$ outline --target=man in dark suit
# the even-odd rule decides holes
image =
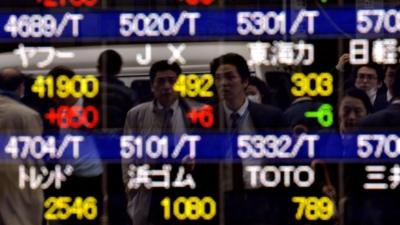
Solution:
[[[218,96],[218,104],[214,111],[216,112],[215,119],[215,127],[222,131],[245,132],[259,132],[268,130],[281,128],[285,125],[282,113],[279,109],[271,106],[259,104],[248,100],[246,97],[246,88],[249,83],[250,72],[245,59],[240,55],[233,53],[228,53],[213,60],[210,65],[212,73],[214,77]]]
[[[186,133],[190,133],[202,129],[196,124],[192,123],[186,115],[193,110],[204,105],[181,97],[173,88],[178,78],[182,73],[180,66],[176,63],[170,63],[166,60],[161,60],[153,64],[150,69],[149,74],[151,89],[154,96],[153,100],[139,104],[131,109],[128,113],[126,118],[124,131],[125,135],[135,135],[139,134],[145,138],[151,135],[172,135],[172,139]],[[175,180],[178,175],[178,169],[183,164],[185,167],[185,175],[190,174],[197,185],[194,191],[188,186],[176,189],[169,189],[156,187],[150,188],[145,185],[139,185],[139,187],[132,187],[133,179],[131,165],[140,166],[147,163],[151,169],[159,169],[166,163],[160,160],[147,160],[124,159],[122,167],[123,169],[123,179],[128,201],[128,207],[127,211],[131,220],[133,225],[144,225],[175,224],[174,219],[167,221],[164,219],[160,205],[161,200],[167,196],[172,198],[175,196],[188,196],[201,195],[212,196],[216,193],[212,186],[217,183],[215,174],[207,171],[216,171],[211,169],[212,165],[202,165],[198,163],[193,167],[194,162],[185,158],[182,163],[176,162],[172,164],[171,175],[171,180]],[[201,221],[193,221],[197,224],[202,223]]]
[[[394,65],[389,65],[385,67],[384,82],[385,86],[384,91],[379,97],[383,100],[378,100],[384,103],[383,104],[385,109],[389,104],[390,106],[390,102],[393,96],[392,94],[393,90],[393,86],[395,78],[395,74],[398,69],[400,65],[396,64]]]
[[[100,89],[98,95],[91,99],[89,103],[97,107],[100,114],[100,122],[98,128],[103,128],[103,131],[122,133],[126,115],[129,110],[136,104],[137,98],[135,91],[126,86],[122,81],[117,78],[117,76],[121,71],[123,60],[119,53],[113,50],[109,49],[102,52],[99,57],[97,67],[99,73]]]
[[[364,184],[367,177],[365,166],[365,164],[358,164],[362,166],[353,167],[351,172],[357,176],[351,176],[352,182],[347,184],[351,189],[347,195],[347,199],[345,211],[345,216],[346,224],[372,224],[376,225],[385,224],[398,224],[395,220],[396,214],[399,210],[397,206],[397,201],[400,197],[397,191],[389,189],[387,190],[367,190],[362,188],[361,184],[354,182],[354,178],[357,177],[356,181],[360,180],[361,177]],[[396,70],[394,77],[394,82],[391,91],[392,96],[389,106],[382,110],[369,115],[362,119],[359,124],[359,131],[364,132],[369,132],[374,133],[378,132],[385,133],[397,133],[400,128],[400,70]],[[387,169],[394,168],[392,163],[388,162],[379,163],[380,166],[385,166]],[[354,172],[357,168],[359,172]]]
[[[213,60],[210,65],[212,73],[214,77],[218,98],[218,104],[214,107],[215,121],[214,128],[219,131],[233,134],[244,133],[260,133],[266,131],[276,130],[282,128],[285,124],[282,112],[278,109],[274,107],[253,102],[247,99],[246,94],[246,88],[249,83],[250,72],[245,59],[239,55],[234,53],[230,53],[221,56]],[[225,200],[220,204],[225,208],[220,210],[225,214],[225,224],[250,224],[249,221],[265,223],[265,215],[269,215],[270,219],[274,217],[271,213],[270,209],[273,204],[264,198],[259,198],[257,190],[260,187],[251,184],[250,174],[246,169],[248,165],[258,165],[262,162],[249,159],[243,159],[233,164],[234,152],[235,148],[234,145],[235,141],[227,140],[227,150],[225,162],[221,164],[219,169],[220,179],[219,183],[220,187],[220,197]]]
[[[378,131],[398,130],[400,127],[400,70],[397,70],[395,74],[394,79],[393,87],[391,88],[392,92],[392,98],[388,107],[385,109],[367,116],[364,120],[362,120],[360,124],[361,128],[373,129],[374,131]]]
[[[133,90],[125,85],[117,76],[121,71],[123,64],[123,60],[120,54],[114,50],[108,48],[99,55],[97,63],[97,68],[99,75],[99,93],[93,98],[87,99],[87,103],[94,106],[98,109],[100,120],[96,128],[111,134],[121,134],[123,131],[124,124],[127,113],[136,103],[137,99],[136,90]],[[124,204],[122,204],[117,200],[124,199],[122,179],[122,172],[119,164],[110,163],[105,165],[107,180],[107,192],[108,216],[109,220],[118,223],[127,223],[124,221],[128,221],[124,208]],[[113,174],[110,176],[107,174]]]
[[[386,94],[381,87],[383,82],[384,77],[383,70],[381,66],[375,63],[368,63],[370,64],[356,66],[353,70],[353,74],[354,86],[359,89],[363,90],[367,94],[370,99],[371,103],[373,106],[373,112],[376,112],[385,108],[387,104],[384,95]]]

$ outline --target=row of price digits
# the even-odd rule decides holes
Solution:
[[[214,93],[209,89],[213,86],[214,82],[213,76],[210,74],[197,75],[195,74],[187,74],[189,75],[180,74],[176,82],[173,87],[174,91],[179,92],[181,97],[193,97],[191,98],[199,97],[203,97],[208,98],[214,96]],[[214,122],[213,111],[213,107],[209,105],[204,106],[199,108],[194,108],[186,115],[189,120],[194,124],[199,124],[205,128],[209,128],[213,126]]]
[[[48,76],[39,75],[32,86],[31,91],[38,94],[39,98],[55,98],[55,97],[63,99],[71,97],[79,99],[80,98],[93,98],[97,96],[99,92],[99,80],[93,75],[88,75],[84,76],[80,75],[75,75],[71,77],[64,75],[56,77],[50,75]],[[56,125],[62,129],[71,128],[77,129],[81,127],[94,128],[99,124],[99,113],[97,108],[93,106],[82,106],[78,105],[72,106],[62,105],[56,108],[50,108],[44,117],[48,120],[51,125]]]
[[[39,75],[32,86],[31,91],[38,94],[39,98],[66,98],[70,97],[79,98],[94,98],[99,92],[99,80],[93,75],[75,75],[71,77],[64,75],[56,77],[50,75],[48,76]],[[95,107],[91,106],[82,107],[82,106],[61,106],[57,108],[52,108],[46,113],[45,118],[49,120],[50,124],[56,124],[61,128],[78,128],[84,126],[88,128],[95,128],[99,121],[99,112]],[[173,87],[175,91],[179,92],[182,97],[213,97],[213,93],[210,89],[214,82],[212,74],[205,74],[201,76],[193,74],[188,75],[180,75]],[[187,116],[193,124],[200,123],[203,127],[208,128],[212,126],[214,122],[213,114],[213,108],[209,105],[198,109],[193,109]]]
[[[324,221],[329,220],[334,216],[335,210],[334,203],[328,197],[324,196],[320,198],[313,196],[308,197],[302,196],[296,196],[292,198],[292,203],[299,203],[295,216],[296,220],[301,220],[304,218],[311,221],[322,220]]]
[[[44,214],[44,218],[47,220],[67,220],[74,216],[79,220],[83,220],[84,219],[89,220],[93,220],[97,218],[98,213],[97,198],[89,196],[85,198],[79,197],[72,198],[67,196],[59,196],[55,197],[50,197],[45,200],[44,205],[45,209],[47,209]]]
[[[217,205],[214,199],[208,196],[201,198],[195,196],[187,197],[181,196],[171,201],[171,197],[165,197],[160,203],[164,210],[163,216],[165,220],[171,220],[171,213],[177,220],[210,220],[214,218],[216,214],[217,210]]]
[[[183,75],[182,73],[178,78],[176,82],[173,87],[174,91],[179,92],[182,97],[212,97],[214,96],[213,92],[209,90],[212,86],[214,84],[214,80],[212,75],[210,74],[206,74],[199,76],[195,74]]]
[[[51,125],[55,125],[55,123],[58,127],[63,129],[72,128],[76,129],[81,127],[85,127],[90,129],[94,128],[98,125],[99,121],[99,113],[96,107],[92,106],[69,106],[63,105],[56,108],[50,108],[49,112],[45,113],[45,119],[47,119]]]
[[[93,75],[81,76],[83,75],[75,75],[70,78],[66,75],[62,75],[55,78],[50,75],[48,76],[38,75],[30,90],[34,93],[37,93],[40,98],[46,98],[44,97],[52,98],[56,97],[61,98],[67,98],[71,96],[75,98],[79,98],[83,97],[90,98],[94,98],[99,92],[99,82],[97,78]]]
[[[333,91],[333,78],[331,74],[326,72],[321,74],[313,73],[309,73],[307,76],[303,73],[294,73],[291,78],[291,80],[293,83],[293,87],[291,88],[291,92],[294,96],[298,97],[309,96],[311,97],[320,96],[326,97],[331,95]],[[315,111],[307,111],[304,116],[308,118],[315,118],[322,127],[330,127],[333,123],[333,107],[329,104],[323,104]]]
[[[294,85],[291,89],[292,94],[297,97],[301,97],[307,95],[313,97],[320,95],[321,96],[330,96],[333,91],[333,76],[329,73],[322,73],[318,75],[317,73],[311,73],[307,75],[300,73],[294,73],[291,78]]]

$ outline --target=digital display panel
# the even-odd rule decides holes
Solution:
[[[396,225],[398,218],[400,190],[400,76],[399,63],[400,5],[394,1],[292,0],[288,1],[196,0],[130,1],[125,0],[20,0],[0,2],[0,224],[31,225],[85,224],[136,225],[188,224],[221,225],[296,225],[324,224],[357,225]]]

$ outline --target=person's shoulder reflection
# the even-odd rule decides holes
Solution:
[[[27,225],[39,225],[42,223],[43,203],[43,191],[40,189],[32,190],[28,188],[20,189],[19,184],[19,165],[36,165],[43,164],[40,162],[32,163],[16,159],[14,162],[1,162],[0,167],[0,224]],[[42,121],[38,113],[19,102],[19,99],[24,92],[24,88],[23,83],[24,79],[22,73],[18,70],[14,68],[6,68],[1,70],[0,77],[0,134],[3,138],[7,135],[30,135],[37,136],[42,134],[43,128]]]

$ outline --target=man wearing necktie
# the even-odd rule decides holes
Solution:
[[[145,139],[150,135],[174,135],[169,141],[169,145],[175,145],[177,142],[174,137],[179,137],[179,135],[199,129],[199,127],[191,123],[186,116],[193,108],[197,108],[202,105],[190,100],[181,98],[178,93],[174,91],[173,87],[179,76],[182,72],[181,69],[177,63],[169,63],[166,59],[153,64],[150,70],[150,76],[151,88],[154,98],[152,101],[146,102],[132,108],[128,113],[125,122],[124,135],[141,135]],[[164,220],[160,210],[160,206],[161,196],[166,197],[165,193],[170,193],[172,192],[161,188],[153,188],[149,189],[143,186],[143,185],[137,189],[128,188],[129,176],[129,164],[141,165],[149,163],[151,168],[161,168],[163,163],[155,160],[138,162],[132,160],[123,162],[123,178],[128,200],[128,214],[134,225],[149,225],[164,224],[168,222]],[[176,167],[181,165],[176,164],[172,167],[170,180],[174,180],[177,175]],[[183,194],[187,188],[172,191],[176,194]],[[196,183],[196,189],[198,183],[194,174],[193,176]],[[194,171],[185,171],[185,173],[191,173]]]
[[[233,53],[228,53],[213,60],[210,64],[211,72],[214,77],[218,98],[218,103],[214,110],[215,114],[215,129],[221,132],[228,132],[233,135],[233,139],[240,133],[253,134],[259,134],[266,131],[274,131],[282,129],[287,124],[284,120],[282,112],[277,108],[271,106],[259,104],[251,101],[247,99],[245,91],[249,83],[250,72],[246,60],[240,55]],[[245,200],[234,203],[230,198],[236,201],[242,197],[241,190],[256,189],[250,186],[250,175],[245,169],[247,165],[257,164],[261,163],[250,159],[238,160],[234,160],[237,150],[235,144],[235,140],[228,140],[228,146],[231,146],[226,154],[226,160],[220,168],[220,195],[224,197],[219,200],[225,203],[225,217],[224,222],[227,224],[242,223],[246,223],[246,218],[240,215],[247,210]],[[241,204],[241,208],[236,206]]]
[[[168,107],[163,109],[163,124],[162,129],[163,133],[171,133],[172,131],[172,121],[171,121],[173,114],[174,110]]]

